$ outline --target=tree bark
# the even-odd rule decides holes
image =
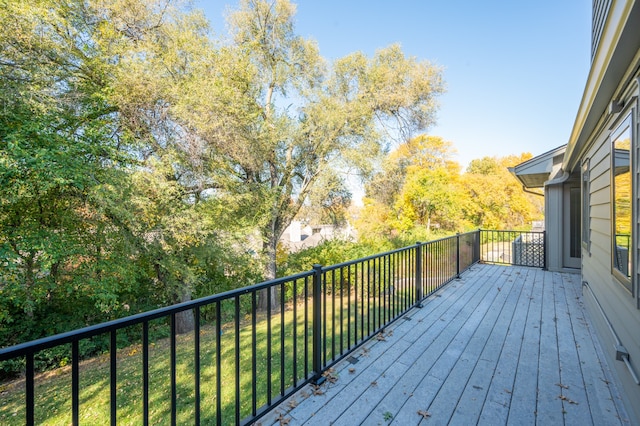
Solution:
[[[195,327],[195,320],[193,310],[185,310],[175,314],[176,330],[176,334],[183,334],[193,331]],[[192,296],[192,290],[191,286],[183,281],[179,281],[179,286],[173,291],[169,290],[169,295],[173,303],[180,303],[190,301]],[[162,282],[165,288],[169,289],[171,285],[170,280],[167,276],[167,271],[158,263],[155,264],[156,275],[159,281]]]
[[[265,259],[264,272],[265,280],[272,280],[276,278],[276,256],[277,238],[275,233],[271,233],[263,245],[263,252]],[[277,312],[279,309],[279,301],[277,287],[273,286],[263,290],[258,295],[258,310],[266,311],[270,304],[271,312]]]
[[[189,309],[176,313],[175,317],[176,325],[176,334],[182,334],[187,333],[193,331],[195,327],[195,319],[193,310]],[[186,283],[182,283],[183,285],[179,290],[178,288],[179,293],[178,297],[179,299],[179,303],[184,302],[190,301],[192,297],[192,291],[190,286]]]

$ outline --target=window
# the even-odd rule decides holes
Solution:
[[[633,241],[632,236],[632,196],[631,163],[631,141],[632,137],[631,116],[628,116],[612,135],[612,184],[613,204],[612,219],[613,245],[612,249],[613,257],[613,270],[630,292],[631,290],[632,256]]]

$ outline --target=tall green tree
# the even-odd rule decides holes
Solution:
[[[188,265],[209,234],[191,229],[188,238],[177,238],[180,222],[193,217],[200,185],[187,158],[192,138],[167,114],[176,87],[189,68],[185,59],[194,52],[211,51],[206,20],[198,13],[184,13],[165,0],[102,0],[34,1],[0,0],[0,19],[5,29],[0,35],[0,140],[0,251],[3,268],[0,277],[0,320],[14,321],[22,310],[29,317],[63,308],[72,299],[77,312],[81,303],[93,304],[102,317],[87,313],[86,317],[105,318],[123,311],[128,304],[118,299],[121,295],[135,291],[135,287],[162,277],[168,303],[186,300],[194,289]],[[165,238],[155,238],[164,229],[173,232]],[[189,220],[196,230],[202,223]],[[138,213],[153,212],[155,219]],[[147,206],[139,202],[145,193]]]
[[[531,158],[531,154],[525,153],[518,156],[514,155],[503,157],[484,157],[472,161],[461,178],[461,183],[465,194],[462,208],[469,223],[476,228],[495,229],[520,229],[529,225],[532,220],[540,220],[543,216],[543,199],[542,194],[536,195],[525,193],[518,181],[509,173],[508,169]]]
[[[366,187],[366,207],[359,222],[361,231],[367,234],[371,231],[388,237],[401,232],[406,232],[416,227],[424,227],[429,234],[432,221],[445,229],[458,229],[460,224],[457,206],[459,166],[451,159],[455,151],[451,143],[439,137],[421,134],[404,142],[386,156],[379,170]],[[383,222],[387,225],[380,227],[381,215],[387,218]]]
[[[105,247],[112,244],[125,251],[128,243],[114,235],[94,207],[96,189],[107,184],[116,184],[125,178],[118,166],[128,162],[128,156],[119,149],[120,139],[112,137],[117,128],[114,118],[115,108],[105,98],[105,82],[109,77],[110,64],[101,57],[100,47],[90,39],[96,28],[96,20],[89,19],[89,6],[83,2],[25,2],[2,0],[0,7],[0,20],[5,30],[0,34],[0,88],[2,105],[0,111],[0,248],[3,266],[0,283],[3,311],[0,316],[9,321],[15,321],[17,312],[24,312],[28,321],[53,306],[63,309],[66,302],[75,299],[80,304],[88,297],[103,314],[118,308],[114,300],[114,289],[107,285],[90,285],[116,279],[124,286],[131,282],[136,271],[120,269]],[[84,278],[79,280],[75,271],[82,271]]]
[[[207,159],[209,172],[207,182],[221,199],[228,198],[239,216],[258,229],[262,240],[261,253],[266,279],[276,276],[276,246],[279,239],[330,165],[351,166],[366,173],[371,171],[372,161],[389,140],[390,134],[402,138],[433,123],[437,97],[443,90],[440,68],[404,55],[400,47],[395,45],[379,50],[371,59],[358,52],[337,60],[330,66],[320,56],[316,43],[298,36],[294,28],[295,6],[287,0],[242,0],[239,8],[229,16],[234,41],[207,57],[194,69],[191,80],[181,88],[191,95],[182,98],[176,110],[184,125],[196,131],[203,141],[201,158]]]
[[[425,227],[428,234],[431,230],[433,223],[445,230],[462,230],[462,217],[460,207],[461,193],[459,185],[459,167],[450,164],[447,166],[437,166],[432,168],[413,165],[409,167],[404,183],[394,205],[398,219],[398,229],[403,230],[408,230],[417,225]]]

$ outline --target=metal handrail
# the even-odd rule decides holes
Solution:
[[[330,266],[316,265],[309,271],[111,321],[1,349],[0,362],[23,357],[26,362],[25,418],[27,424],[34,424],[34,399],[35,355],[40,351],[71,343],[71,359],[72,379],[71,395],[72,423],[78,425],[80,402],[79,375],[79,341],[101,335],[110,336],[110,417],[113,425],[117,417],[117,334],[119,330],[138,324],[142,325],[143,420],[149,420],[149,323],[154,320],[167,318],[170,326],[171,398],[171,419],[175,422],[177,414],[177,364],[176,314],[190,310],[195,311],[194,350],[195,417],[200,420],[200,383],[201,365],[200,318],[201,308],[212,306],[215,311],[215,339],[213,343],[216,360],[216,424],[222,424],[229,420],[223,418],[220,392],[229,385],[235,387],[234,423],[253,423],[307,383],[321,381],[325,371],[415,307],[420,307],[425,298],[456,278],[474,264],[482,260],[482,240],[491,240],[494,231],[501,244],[512,236],[501,231],[477,230],[386,252]],[[279,292],[278,311],[272,311],[269,302],[266,313],[266,350],[257,352],[257,299],[260,292],[274,288]],[[224,384],[221,379],[222,337],[223,325],[230,328],[235,338],[231,352],[235,369],[235,380]],[[240,371],[240,327],[249,327],[251,331],[251,371]],[[265,406],[259,407],[257,401],[266,397],[256,388],[256,376],[264,373],[257,368],[257,358],[266,358],[267,393]],[[234,302],[230,323],[222,323],[221,304]],[[253,384],[250,392],[240,392],[240,377],[250,373]],[[242,318],[241,301],[249,296],[251,304],[249,324]],[[286,325],[285,314],[288,305],[297,321]],[[250,412],[240,405],[243,398],[249,398]],[[272,371],[274,357],[279,357],[279,371]],[[292,356],[292,367],[285,370],[286,356]],[[292,294],[290,299],[285,298],[285,286],[290,286]],[[279,317],[280,327],[275,329],[272,323]],[[272,382],[274,372],[279,379],[277,383]],[[272,295],[270,290],[266,292],[268,303]],[[285,354],[287,347],[291,347],[292,354]],[[284,332],[288,326],[291,337]]]

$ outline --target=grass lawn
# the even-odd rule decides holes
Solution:
[[[241,419],[251,415],[254,404],[258,409],[268,403],[269,395],[274,402],[288,387],[305,380],[305,338],[308,343],[307,377],[311,375],[312,305],[309,301],[306,324],[304,303],[298,303],[294,312],[293,305],[269,318],[262,314],[255,318],[255,345],[251,315],[241,318],[236,329],[236,321],[224,323],[219,341],[220,349],[220,370],[217,369],[217,342],[215,324],[202,326],[200,332],[201,422],[215,422],[217,415],[217,382],[220,375],[220,413],[223,424],[234,424],[237,402]],[[349,297],[327,296],[326,303],[327,320],[322,332],[326,342],[326,360],[340,353],[341,344],[345,350],[360,340],[360,331],[370,318],[380,326],[379,319],[386,316],[378,298],[354,296]],[[143,405],[142,349],[139,344],[118,349],[117,378],[117,424],[122,425],[142,425]],[[80,423],[91,425],[105,424],[110,414],[110,398],[109,355],[104,355],[80,362]],[[35,382],[35,424],[66,425],[71,424],[71,368],[66,366],[37,376]],[[166,338],[149,343],[149,408],[150,424],[168,424],[171,418],[170,406],[171,386],[170,340]],[[194,424],[195,414],[194,333],[177,336],[176,386],[177,390],[177,424]],[[0,425],[25,425],[24,398],[24,379],[0,384]],[[239,366],[236,365],[236,334],[239,338]],[[223,308],[233,311],[235,301],[229,300]],[[252,365],[254,344],[255,348],[255,378]],[[393,311],[396,315],[402,308],[397,305]],[[239,381],[236,380],[236,368],[239,368]],[[252,391],[255,382],[256,394]],[[268,341],[271,355],[269,359]]]

